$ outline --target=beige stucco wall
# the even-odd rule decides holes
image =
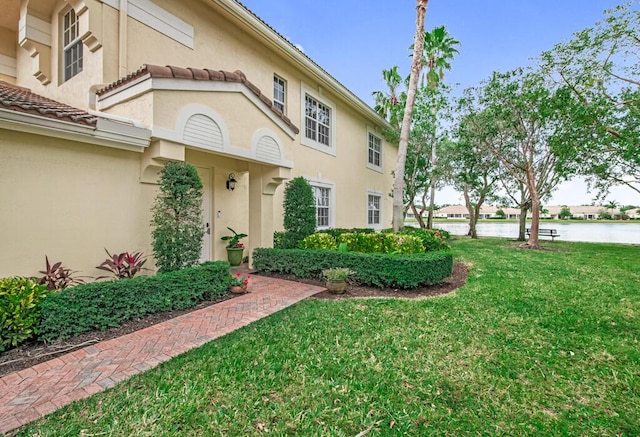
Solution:
[[[285,159],[294,163],[288,177],[302,176],[331,183],[334,191],[334,227],[367,227],[367,191],[382,193],[382,228],[391,225],[391,175],[397,155],[396,148],[384,143],[382,173],[367,168],[367,129],[380,132],[379,121],[363,115],[327,86],[241,27],[231,23],[223,11],[211,8],[214,3],[153,0],[157,4],[194,27],[194,50],[128,17],[126,53],[119,53],[118,26],[120,12],[94,0],[86,0],[91,6],[91,14],[100,14],[102,47],[93,53],[84,48],[84,71],[65,83],[59,83],[58,56],[52,55],[52,82],[45,86],[33,76],[33,61],[24,49],[17,47],[18,83],[42,95],[82,108],[88,108],[90,87],[115,81],[124,69],[130,73],[145,63],[242,71],[265,95],[272,97],[274,73],[287,81],[287,115],[301,131],[293,140],[259,107],[240,93],[176,91],[152,91],[112,107],[107,112],[137,119],[150,129],[175,130],[177,117],[185,107],[195,104],[206,106],[218,115],[228,132],[231,146],[248,151],[257,130],[266,128],[276,136],[285,149]],[[150,254],[149,211],[157,186],[139,182],[141,154],[22,134],[3,132],[0,138],[1,202],[16,213],[3,216],[1,232],[6,234],[7,249],[0,254],[0,274],[33,274],[42,267],[44,254],[86,274],[96,276],[93,267],[103,260],[103,246],[112,251],[143,250]],[[211,214],[213,226],[211,241],[213,260],[226,258],[220,237],[227,234],[227,225],[245,234],[256,227],[255,210],[274,217],[261,217],[267,225],[272,219],[275,229],[282,229],[283,184],[277,188],[274,196],[260,196],[264,176],[274,169],[218,153],[186,148],[185,161],[212,171]],[[303,85],[334,105],[336,141],[335,156],[301,145],[304,128],[301,103]],[[52,15],[52,54],[58,49],[57,17]],[[226,190],[225,183],[230,172],[234,172],[239,182],[234,192]],[[62,201],[54,202],[54,193],[62,193]],[[22,211],[37,211],[22,218]],[[273,202],[272,212],[263,202]]]
[[[151,253],[149,223],[151,218],[150,209],[157,186],[138,183],[140,154],[86,144],[26,134],[0,131],[0,203],[2,210],[0,217],[0,239],[2,246],[0,253],[0,277],[12,275],[35,275],[44,268],[45,254],[52,261],[63,261],[64,265],[85,275],[99,276],[101,271],[93,269],[106,258],[104,247],[113,252],[142,250],[147,254]]]

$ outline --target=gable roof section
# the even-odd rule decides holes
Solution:
[[[306,54],[299,49],[295,45],[258,16],[239,0],[213,0],[250,28],[264,40],[276,47],[278,52],[287,56],[308,71],[315,75],[317,79],[325,84],[359,111],[371,119],[376,120],[385,127],[390,128],[389,122],[381,116],[372,108]]]
[[[217,70],[192,68],[192,67],[185,68],[174,66],[161,66],[149,64],[144,64],[141,68],[127,76],[101,89],[96,92],[97,96],[102,96],[108,93],[135,81],[140,78],[147,76],[153,79],[179,79],[201,81],[212,81],[241,83],[254,94],[279,118],[293,131],[298,135],[300,129],[294,125],[291,120],[282,113],[278,108],[273,105],[273,101],[263,94],[260,89],[248,80],[243,72],[239,70],[232,72]]]
[[[97,121],[97,117],[85,111],[44,97],[37,94],[33,93],[28,89],[16,86],[0,80],[0,108],[28,114],[30,114],[92,127],[96,127]]]

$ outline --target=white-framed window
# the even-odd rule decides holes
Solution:
[[[382,194],[377,192],[371,192],[371,191],[367,193],[367,225],[375,228],[379,228],[382,223]]]
[[[313,187],[316,205],[317,228],[325,228],[330,226],[330,216],[331,210],[330,206],[331,190],[330,188],[322,187]]]
[[[323,180],[306,178],[312,188],[314,194],[316,211],[316,223],[318,229],[324,229],[333,227],[335,222],[335,186],[333,182]]]
[[[303,85],[301,94],[302,98],[302,119],[304,120],[303,133],[301,140],[302,144],[330,154],[335,155],[335,105],[331,102],[312,91]]]
[[[275,107],[279,109],[285,115],[286,101],[286,82],[281,78],[274,74],[274,88],[273,93],[274,97],[273,102]]]
[[[83,44],[79,36],[79,23],[74,9],[71,8],[62,14],[62,42],[63,50],[62,54],[63,74],[64,81],[68,80],[82,71],[83,67]]]
[[[382,139],[376,135],[369,131],[367,134],[367,167],[378,171],[382,171]]]

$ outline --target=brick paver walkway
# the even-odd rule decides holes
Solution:
[[[172,319],[124,336],[95,344],[18,372],[12,373],[0,378],[0,433],[7,433],[76,400],[84,398],[111,387],[133,375],[148,370],[171,358],[291,305],[322,290],[320,287],[277,279],[251,275],[250,293]]]

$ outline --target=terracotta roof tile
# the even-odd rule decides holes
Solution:
[[[225,82],[242,83],[263,102],[269,107],[272,112],[297,134],[299,133],[299,129],[280,111],[274,106],[272,100],[261,92],[261,90],[247,79],[245,74],[239,70],[232,72],[218,70],[191,68],[185,68],[174,66],[163,66],[144,64],[141,68],[125,77],[97,91],[98,96],[103,95],[137,79],[148,75],[152,78],[170,78],[188,80],[207,80]]]
[[[29,89],[16,86],[0,80],[0,108],[28,114],[36,115],[53,119],[95,127],[98,118],[85,111],[44,97],[37,94],[32,93]]]

